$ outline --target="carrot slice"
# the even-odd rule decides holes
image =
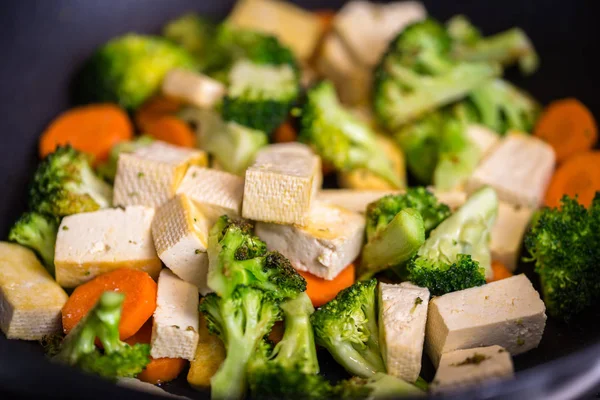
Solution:
[[[335,278],[332,280],[326,280],[324,279],[303,271],[297,271],[304,277],[307,282],[307,288],[306,292],[315,307],[320,307],[334,298],[342,290],[352,285],[355,280],[355,268],[354,264],[350,264]]]
[[[96,303],[104,291],[118,291],[125,295],[119,329],[121,341],[134,335],[153,314],[156,306],[157,285],[146,272],[127,268],[122,268],[101,275],[76,288],[62,308],[62,320],[64,333],[68,334]]]
[[[587,207],[591,204],[596,192],[600,190],[600,151],[592,151],[577,154],[568,159],[558,167],[552,178],[545,196],[545,204],[550,207],[560,207],[560,200],[565,194],[571,197],[578,196],[578,201],[582,204]]]
[[[488,283],[504,279],[513,276],[513,273],[503,264],[497,261],[492,261],[491,265],[493,273],[493,277],[490,279],[488,279]]]
[[[332,27],[332,23],[335,16],[335,11],[330,9],[324,9],[322,10],[318,10],[314,12],[321,24],[323,32],[326,33],[330,31]]]
[[[95,162],[102,161],[107,158],[112,147],[119,142],[129,140],[133,137],[133,127],[126,112],[114,104],[92,104],[84,106],[73,108],[63,113],[53,120],[41,136],[39,144],[39,153],[42,158],[51,153],[60,145],[69,144],[76,149],[94,156]]]
[[[184,147],[195,147],[196,138],[194,133],[190,127],[182,120],[172,115],[164,115],[149,123],[144,132],[158,140]]]
[[[152,97],[139,108],[135,115],[135,122],[137,126],[142,132],[146,131],[149,125],[158,118],[167,115],[171,115],[179,111],[184,103],[181,100],[174,98],[161,95],[157,95]]]
[[[573,97],[553,102],[547,107],[539,119],[534,130],[534,135],[542,139],[551,145],[555,151],[557,160],[559,163],[565,160],[574,154],[588,150],[592,148],[598,139],[597,125],[592,114],[586,106]]]
[[[273,141],[276,143],[294,142],[297,138],[297,134],[291,123],[288,121],[286,121],[277,128],[274,133],[273,137]]]

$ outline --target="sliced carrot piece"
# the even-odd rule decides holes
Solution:
[[[577,194],[579,203],[587,207],[591,204],[596,192],[600,190],[600,151],[591,151],[577,154],[568,159],[558,167],[552,178],[545,196],[545,204],[550,207],[559,207],[561,198],[565,195],[573,197]]]
[[[557,162],[561,162],[573,155],[590,149],[594,146],[598,138],[597,125],[592,114],[586,106],[578,100],[573,98],[568,98],[561,100],[555,101],[548,106],[540,117],[537,123],[534,131],[534,135],[542,139],[552,146],[556,154]]]
[[[498,261],[492,261],[491,265],[493,273],[493,277],[492,278],[488,280],[488,283],[504,279],[513,276],[513,274],[505,265]]]
[[[65,334],[69,333],[77,324],[95,305],[103,292],[108,291],[117,291],[125,295],[119,328],[120,338],[124,340],[134,335],[152,315],[156,307],[157,285],[147,272],[125,268],[121,268],[101,275],[81,285],[75,289],[63,307],[62,312],[62,321]]]
[[[172,115],[179,111],[183,105],[182,101],[178,99],[162,95],[158,95],[152,97],[141,106],[137,111],[135,115],[135,123],[140,131],[144,132],[151,123],[158,118],[167,115]]]
[[[307,283],[307,288],[306,292],[315,307],[320,307],[334,298],[342,290],[352,285],[355,280],[355,268],[354,264],[350,264],[340,272],[338,276],[332,280],[326,280],[304,271],[298,271],[305,279]]]
[[[148,124],[144,132],[158,140],[184,147],[195,147],[196,140],[195,135],[191,128],[182,120],[172,115],[165,115]]]
[[[55,151],[58,146],[69,144],[76,149],[94,156],[95,162],[102,161],[107,158],[112,147],[119,142],[129,140],[133,137],[133,128],[128,116],[124,110],[113,104],[93,104],[74,108],[63,113],[53,120],[41,136],[39,144],[39,153],[42,158]]]
[[[277,128],[274,133],[273,138],[273,142],[278,143],[293,142],[297,140],[297,134],[291,123],[288,121],[286,121]]]

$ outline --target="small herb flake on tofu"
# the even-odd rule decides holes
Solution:
[[[153,325],[151,341],[151,357],[156,358],[182,358],[193,361],[199,338],[199,297],[197,287],[180,279],[168,269],[162,269],[158,280],[157,301],[157,307],[153,316]]]
[[[288,258],[295,269],[308,272],[312,274],[331,281],[348,265],[358,256],[362,248],[365,222],[364,217],[356,213],[331,205],[315,202],[310,210],[309,223],[304,227],[289,225],[262,223],[256,223],[255,233],[267,244],[268,249],[278,251]]]
[[[388,374],[413,383],[418,379],[421,368],[421,362],[423,351],[428,305],[430,294],[428,289],[405,283],[399,284],[388,284],[379,282],[379,322],[380,344],[382,348],[382,354]]]
[[[211,291],[207,285],[208,259],[207,253],[208,235],[212,222],[192,202],[185,194],[179,194],[159,208],[152,223],[152,234],[157,253],[164,264],[180,278],[195,285],[203,296]]]
[[[63,287],[70,288],[75,287],[103,273],[125,267],[145,271],[155,279],[161,270],[161,262],[156,253],[151,232],[151,224],[155,214],[154,209],[140,206],[132,206],[124,209],[104,209],[98,211],[71,215],[63,218],[57,236],[55,256],[56,280]],[[68,229],[62,228],[68,225]]]
[[[442,355],[439,366],[434,379],[430,387],[433,393],[458,389],[458,388],[498,379],[511,379],[514,375],[514,369],[511,355],[500,346],[495,345],[493,346],[453,351]]]
[[[68,298],[64,290],[57,284],[32,251],[17,244],[0,242],[0,328],[8,339],[39,340],[44,336],[61,332],[61,310]]]
[[[482,286],[451,293],[435,298],[430,302],[426,330],[426,350],[434,365],[438,364],[442,354],[456,350],[495,345],[501,346],[513,355],[523,353],[538,346],[544,331],[546,319],[545,306],[538,293],[524,273]]]
[[[142,205],[150,207],[158,207],[173,197],[179,184],[190,165],[207,166],[207,156],[203,151],[190,149],[172,145],[164,142],[156,141],[129,154],[124,153],[119,156],[116,177],[115,176],[113,205],[118,206]]]

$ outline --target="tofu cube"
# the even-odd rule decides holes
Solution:
[[[540,206],[554,170],[555,160],[555,155],[552,147],[536,137],[519,133],[511,133],[501,140],[492,152],[480,163],[467,183],[467,192],[471,193],[483,186],[489,185],[497,191],[500,200],[516,205],[525,206],[536,208]]]
[[[344,189],[325,189],[318,192],[317,200],[321,202],[344,208],[350,211],[358,213],[365,214],[367,205],[387,195],[401,193],[396,190],[366,190]]]
[[[435,298],[430,302],[426,331],[426,350],[434,365],[438,365],[442,354],[456,350],[495,345],[503,346],[512,355],[521,354],[538,346],[543,334],[546,320],[545,305],[527,277],[522,274],[481,286],[451,293]]]
[[[204,152],[171,145],[166,143],[157,141],[130,154],[121,154],[118,161],[117,174],[115,178],[113,204],[117,206],[143,205],[150,207],[158,207],[173,197],[177,188],[189,166],[194,165],[207,166],[207,156]]]
[[[151,357],[156,358],[182,358],[193,361],[199,339],[199,297],[197,287],[180,279],[168,269],[163,269],[160,273],[157,292],[157,306],[153,316],[153,324],[151,340]]]
[[[500,140],[500,135],[483,125],[473,124],[469,124],[466,131],[468,137],[479,149],[482,156],[484,157],[497,145]]]
[[[158,209],[152,224],[152,234],[157,254],[164,264],[180,278],[195,285],[201,294],[205,295],[211,292],[207,285],[208,259],[207,253],[208,235],[212,222],[198,209],[186,195],[179,194]]]
[[[443,191],[437,191],[432,187],[428,187],[428,190],[434,193],[439,202],[447,205],[453,212],[460,208],[467,200],[467,194],[463,191],[459,190]]]
[[[151,225],[155,214],[154,209],[140,206],[132,206],[125,209],[104,209],[98,211],[71,215],[63,218],[57,236],[55,255],[56,281],[63,287],[72,288],[92,279],[100,274],[124,267],[141,270],[146,272],[156,279],[161,269],[161,262],[156,253],[151,232]]]
[[[257,222],[255,232],[267,245],[268,249],[278,251],[288,258],[296,270],[309,272],[312,274],[331,281],[349,264],[356,259],[361,250],[364,237],[364,231],[365,221],[363,216],[345,209],[326,204],[316,202],[311,209],[309,222],[305,227]]]
[[[419,376],[421,369],[421,362],[423,351],[428,306],[430,294],[428,289],[409,284],[388,284],[379,282],[379,324],[380,344],[384,361],[389,374],[409,382],[415,382]]]
[[[509,379],[514,377],[514,369],[511,354],[500,346],[495,345],[493,346],[453,351],[442,355],[435,377],[430,386],[431,392],[436,393],[460,389],[472,385],[494,380],[505,379]]]
[[[61,310],[68,298],[64,290],[57,284],[32,251],[20,245],[6,242],[0,242],[0,328],[8,339],[33,340],[41,340],[43,336],[58,333],[62,330],[61,315]]]
[[[177,68],[171,70],[166,74],[162,84],[162,92],[166,95],[171,97],[178,98],[188,103],[201,108],[209,108],[215,105],[224,96],[226,89],[222,83],[202,74],[193,71]]]
[[[177,190],[177,194],[181,194],[185,195],[196,204],[206,217],[211,220],[211,225],[216,219],[222,215],[228,215],[232,217],[239,217],[241,213],[243,195],[244,191],[244,179],[235,175],[226,172],[213,169],[197,167],[190,167]]]
[[[254,164],[247,169],[245,179],[244,194],[242,210],[242,216],[250,220],[283,224],[295,224],[303,226],[308,224],[311,206],[322,183],[321,161],[308,146],[298,143],[282,143],[268,146],[258,152]]]
[[[533,208],[512,205],[504,202],[500,202],[496,221],[491,233],[491,241],[490,248],[493,260],[499,261],[513,272],[517,267],[523,237],[534,212]]]

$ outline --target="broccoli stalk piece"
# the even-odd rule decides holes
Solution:
[[[248,167],[252,164],[258,150],[268,144],[268,137],[264,132],[246,127],[234,122],[224,122],[219,114],[213,110],[186,107],[179,113],[179,117],[192,126],[196,133],[200,147],[213,156],[221,168],[228,172],[238,175],[243,175]]]
[[[380,372],[367,379],[355,377],[341,382],[335,387],[336,398],[343,399],[352,399],[379,400],[404,397],[418,397],[425,396],[425,392],[416,386],[401,379]]]
[[[525,237],[525,246],[531,256],[530,261],[535,261],[535,271],[540,276],[544,300],[550,314],[558,318],[569,320],[586,309],[598,303],[600,299],[600,275],[598,266],[600,258],[600,192],[596,192],[595,197],[587,210],[576,198],[563,197],[559,208],[545,208],[540,211]]]
[[[48,272],[53,276],[55,272],[54,261],[55,246],[59,223],[56,217],[45,215],[35,212],[25,212],[13,226],[9,232],[8,239],[18,243],[33,250],[41,259]]]
[[[302,111],[301,122],[300,140],[313,146],[322,158],[333,164],[338,170],[347,171],[363,168],[379,176],[398,188],[402,187],[402,183],[393,168],[392,163],[385,155],[385,151],[380,146],[373,131],[339,103],[333,84],[328,81],[323,81],[310,89],[307,95],[307,100]]]
[[[30,192],[30,210],[59,217],[77,213],[93,211],[111,206],[112,196],[112,187],[97,176],[93,170],[86,155],[69,146],[59,147],[42,161],[36,170]]]
[[[120,142],[114,145],[111,149],[108,159],[96,167],[96,170],[99,176],[112,183],[116,175],[119,155],[123,153],[131,153],[152,143],[155,140],[149,136],[143,135],[131,141]]]
[[[375,291],[377,284],[375,278],[367,281],[360,281],[348,288],[343,290],[332,300],[317,310],[311,317],[316,337],[316,342],[327,349],[338,363],[344,367],[351,374],[367,378],[378,372],[385,372],[385,367],[381,355],[377,322],[376,301]]]
[[[484,62],[455,62],[451,56],[451,38],[443,26],[431,18],[410,25],[394,39],[375,70],[374,81],[373,101],[375,113],[383,126],[392,131],[396,130],[402,125],[418,118],[440,107],[461,99],[474,89],[498,76],[501,72],[498,65]]]
[[[240,124],[269,134],[285,121],[290,110],[299,95],[300,83],[299,77],[295,70],[288,64],[274,65],[260,64],[247,60],[240,60],[233,65],[229,74],[229,84],[228,91],[221,106],[223,120],[236,122]]]
[[[163,28],[162,32],[164,37],[179,45],[193,55],[202,70],[205,60],[210,59],[210,55],[217,29],[217,25],[213,22],[195,13],[188,13],[167,23]]]
[[[441,223],[431,233],[429,237],[408,264],[409,279],[418,286],[427,287],[433,295],[441,295],[451,292],[485,284],[485,278],[487,273],[491,272],[491,257],[489,247],[489,241],[490,233],[496,218],[498,207],[498,200],[495,191],[489,187],[484,187],[471,195],[461,208]]]
[[[119,325],[124,295],[116,292],[104,292],[97,303],[65,338],[62,343],[59,352],[52,358],[57,361],[69,365],[78,367],[87,372],[97,374],[105,378],[134,377],[142,371],[150,361],[150,346],[146,344],[137,344],[130,346],[119,339]],[[96,348],[95,343],[96,337],[101,342],[103,351]]]

